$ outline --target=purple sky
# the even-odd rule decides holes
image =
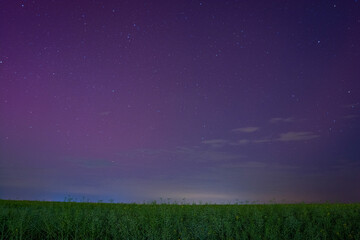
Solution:
[[[317,1],[114,1],[4,0],[0,5],[0,198],[13,199],[64,200],[64,196],[83,197],[91,200],[110,199],[120,202],[138,202],[166,198],[208,202],[248,201],[330,201],[359,202],[360,198],[360,4],[357,0]]]

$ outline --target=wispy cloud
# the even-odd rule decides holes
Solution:
[[[261,138],[263,139],[258,139],[251,141],[254,143],[261,143],[270,142],[274,141],[274,139],[268,138]]]
[[[330,167],[337,169],[356,169],[360,167],[360,161],[353,160],[349,159],[340,159],[332,166]]]
[[[251,142],[249,139],[242,139],[238,140],[239,141],[228,143],[231,145],[235,146],[239,145],[243,145],[247,144]]]
[[[243,159],[244,157],[245,156],[237,153],[233,153],[224,151],[215,151],[217,150],[212,151],[194,150],[192,153],[187,156],[183,156],[186,157],[189,161],[190,162],[220,162],[232,160],[236,160]]]
[[[292,141],[301,141],[313,139],[320,137],[320,136],[315,134],[312,132],[289,132],[285,133],[282,133],[278,139],[275,140],[278,141],[285,141],[283,142]]]
[[[300,169],[301,167],[297,165],[293,165],[283,164],[276,163],[274,164],[269,165],[270,167],[270,168],[278,170],[289,170]]]
[[[112,112],[110,111],[106,111],[104,112],[100,112],[99,115],[104,116],[106,116],[110,114]]]
[[[288,122],[293,122],[296,120],[292,117],[286,118],[275,117],[277,118],[272,118],[268,121],[271,123],[275,123]]]
[[[278,163],[268,163],[261,161],[239,161],[235,162],[226,162],[218,166],[218,167],[229,168],[265,168],[275,170],[283,170],[299,169],[300,167],[301,166],[294,165],[290,165]]]
[[[115,165],[115,162],[113,161],[108,160],[104,159],[90,159],[80,158],[80,159],[72,157],[69,157],[65,160],[74,163],[79,166],[87,168],[99,168],[110,167]]]
[[[354,109],[359,107],[360,103],[358,102],[355,103],[344,105],[341,106],[348,109]]]
[[[203,144],[207,144],[212,146],[213,147],[221,147],[225,145],[226,143],[227,145],[228,140],[222,139],[213,139],[211,140],[206,140],[202,141]]]
[[[346,115],[341,118],[343,119],[354,119],[359,117],[359,115],[351,114],[350,115]]]
[[[282,133],[277,137],[265,137],[257,139],[251,139],[253,140],[247,139],[243,139],[236,141],[238,142],[232,142],[228,144],[234,146],[249,144],[252,143],[258,143],[279,142],[300,141],[310,140],[313,139],[318,138],[321,136],[316,134],[312,132],[306,131],[308,132],[290,132]]]
[[[233,132],[238,132],[251,133],[259,130],[259,127],[245,127],[243,128],[238,128],[230,130]]]
[[[174,149],[169,150],[161,149],[136,149],[134,150],[121,152],[116,154],[120,158],[119,160],[121,163],[123,158],[127,160],[131,159],[131,163],[135,164],[138,159],[141,159],[141,161],[152,162],[154,167],[160,159],[180,159],[184,163],[220,162],[225,161],[232,160],[236,160],[244,158],[244,156],[239,154],[226,151],[221,151],[217,148],[204,149],[204,147],[195,146],[189,147],[179,146]],[[161,165],[164,163],[160,161]],[[178,158],[174,158],[175,155]]]
[[[247,161],[243,162],[230,162],[222,164],[221,167],[230,168],[263,168],[267,166],[267,164],[263,162],[255,161]]]

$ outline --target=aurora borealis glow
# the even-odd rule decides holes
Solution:
[[[93,0],[65,1],[51,0],[16,1],[4,0],[0,5],[0,198],[15,199],[62,200],[67,196],[128,202],[167,198],[222,202],[238,200],[333,201],[353,202],[360,201],[360,67],[360,3],[353,1],[106,1]]]

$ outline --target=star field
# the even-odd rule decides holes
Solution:
[[[175,3],[167,1],[63,1],[24,0],[0,2],[0,198],[13,199],[62,200],[68,195],[78,198],[84,197],[95,201],[113,199],[120,202],[147,201],[161,198],[186,199],[190,201],[217,202],[244,200],[265,202],[274,199],[288,201],[334,201],[351,202],[360,201],[360,158],[360,80],[360,6],[358,1],[255,1],[184,1]]]

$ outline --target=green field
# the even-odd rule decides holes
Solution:
[[[283,239],[360,239],[360,204],[280,204],[220,205],[206,204],[202,205],[188,204],[179,205],[175,204],[131,204],[97,203],[56,202],[22,201],[0,200],[0,239],[152,239],[156,240],[163,239],[167,240],[178,239],[270,239],[278,240]]]

